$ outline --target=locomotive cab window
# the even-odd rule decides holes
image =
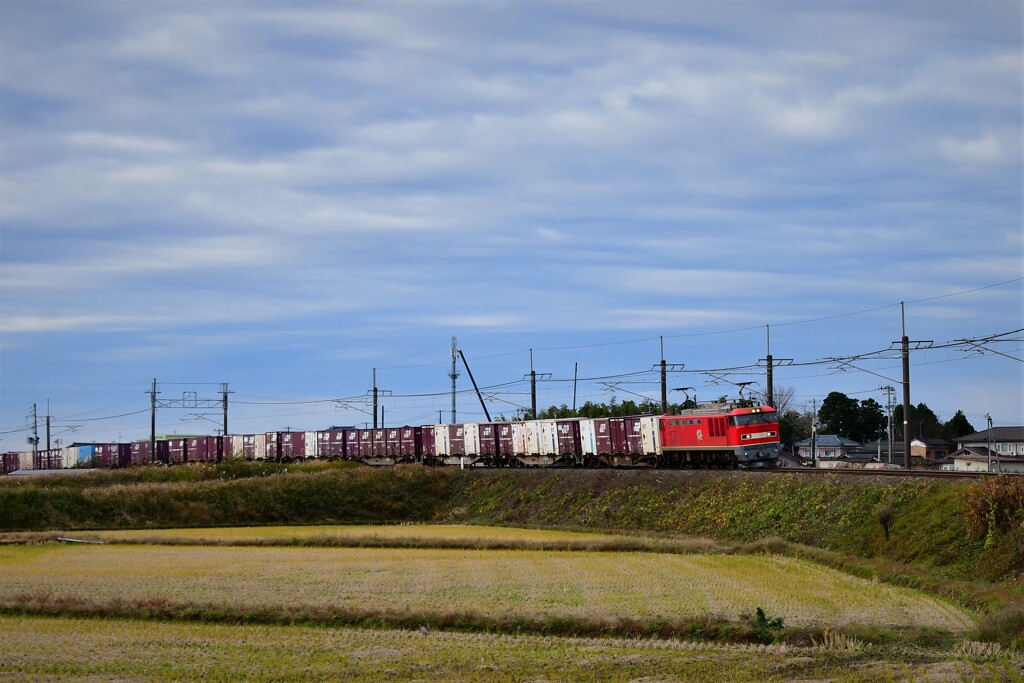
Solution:
[[[758,424],[771,424],[777,422],[777,413],[773,412],[757,413],[733,416],[729,416],[730,426],[746,426]]]

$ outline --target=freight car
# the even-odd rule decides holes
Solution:
[[[532,420],[503,423],[463,423],[382,430],[350,429],[319,433],[317,440],[329,449],[329,454],[320,453],[318,457],[342,458],[377,465],[390,465],[399,462],[417,462],[427,465],[471,467],[548,466],[585,467],[744,468],[775,467],[780,454],[779,426],[774,408],[721,404],[672,415]]]
[[[219,437],[181,437],[158,439],[154,453],[148,440],[124,444],[78,444],[56,452],[5,454],[3,470],[60,468],[70,466],[117,467],[154,464],[174,465],[196,462],[220,462],[227,459],[268,460],[286,462],[308,459],[341,459],[386,466],[402,463],[419,463],[432,466],[486,467],[573,467],[758,468],[775,466],[780,454],[778,413],[772,407],[729,404],[717,404],[674,414],[599,418],[548,419],[493,423],[468,423],[367,429],[335,428],[318,431],[289,431]]]

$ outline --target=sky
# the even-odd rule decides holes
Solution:
[[[41,440],[49,414],[53,441],[128,441],[149,438],[151,383],[158,381],[157,434],[215,434],[223,416],[197,407],[229,387],[229,432],[246,433],[372,423],[368,393],[376,382],[385,425],[450,422],[452,337],[465,357],[493,418],[530,406],[529,372],[538,372],[538,406],[660,398],[658,363],[667,361],[671,402],[764,390],[766,354],[780,360],[773,377],[799,407],[812,407],[832,391],[885,404],[888,385],[901,402],[901,360],[891,349],[905,331],[911,343],[911,403],[925,403],[945,421],[962,409],[975,427],[1024,424],[1024,237],[1022,229],[1022,4],[1017,0],[559,2],[555,1],[189,2],[2,0],[0,4],[0,450],[25,450],[35,406]],[[482,422],[483,413],[460,360],[455,419]]]

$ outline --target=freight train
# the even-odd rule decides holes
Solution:
[[[2,454],[3,473],[19,469],[58,469],[84,466],[109,468],[151,464],[180,464],[194,462],[216,462],[233,459],[291,461],[310,459],[344,459],[376,466],[415,463],[432,466],[489,467],[552,467],[771,468],[777,464],[781,446],[777,412],[772,407],[734,404],[715,404],[670,415],[526,420],[513,422],[442,424],[369,429],[333,428],[316,431],[290,431],[240,435],[180,437],[156,440],[154,452],[150,440],[113,444],[78,444],[59,450]]]

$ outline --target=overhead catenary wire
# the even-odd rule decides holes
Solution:
[[[1011,337],[1024,331],[1023,327],[1011,331],[977,337],[973,339],[958,339],[931,345],[918,351],[950,349],[974,350],[975,355],[932,361],[916,361],[913,366],[931,365],[969,360],[990,353],[1020,362],[1024,359],[984,347],[984,344],[1007,343],[1021,343],[1024,339]],[[891,347],[852,355],[793,361],[783,366],[777,366],[777,370],[787,367],[817,367],[861,361],[872,362],[899,359],[896,349]],[[232,404],[247,405],[286,405],[355,404],[366,401],[365,395],[334,398],[255,401],[234,400]],[[844,313],[792,321],[772,322],[773,327],[802,325],[866,314],[897,307],[898,302]],[[965,295],[1024,281],[1024,276],[972,288],[933,296],[904,300],[907,304],[923,303]],[[565,351],[644,343],[660,339],[652,336],[633,339],[567,346],[535,347],[536,351]],[[651,375],[657,371],[653,369],[576,379],[549,378],[540,381],[553,384],[572,381],[593,382]],[[97,422],[133,416],[149,412],[145,410],[98,417],[77,417],[104,409],[97,408],[56,419],[61,422]],[[742,327],[662,336],[669,338],[683,338],[744,332],[763,329],[763,324]],[[763,367],[757,363],[719,368],[687,369],[680,371],[691,374],[708,373],[738,373],[757,370]],[[447,396],[450,392],[429,392],[414,394],[394,394],[391,400],[426,399]],[[470,358],[475,361],[528,353],[527,348]],[[389,366],[380,369],[401,369],[423,367],[444,366],[445,361],[414,365]],[[521,379],[480,388],[489,392],[523,383]],[[0,435],[29,431],[32,427],[22,426],[0,431]],[[135,399],[125,399],[106,406],[112,407],[129,403]],[[77,396],[100,393],[106,389],[71,394]],[[809,376],[788,377],[788,380],[801,379]],[[464,395],[470,393],[468,389],[457,392]],[[344,406],[354,410],[360,410],[354,405]],[[166,386],[185,383],[162,383]],[[854,366],[849,370],[864,371]],[[886,370],[887,365],[873,370]],[[132,383],[119,386],[132,386],[137,383]],[[197,382],[192,384],[218,384]]]

